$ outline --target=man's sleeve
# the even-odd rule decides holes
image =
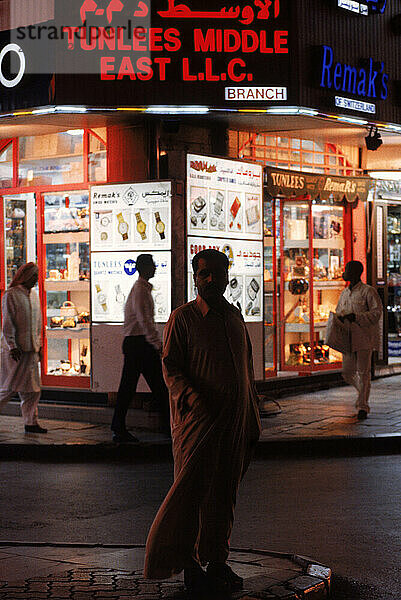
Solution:
[[[376,290],[372,287],[368,290],[366,299],[367,303],[367,310],[364,312],[356,316],[356,323],[362,327],[366,327],[377,324],[383,312],[383,306],[379,296]]]
[[[344,316],[343,305],[343,293],[341,292],[337,305],[335,312],[337,316]]]
[[[146,340],[158,350],[159,352],[161,348],[161,338],[154,322],[154,317],[151,300],[148,296],[141,291],[137,296],[135,305],[135,309],[138,320],[141,324]]]
[[[188,335],[185,323],[181,316],[173,313],[170,317],[164,331],[164,344],[162,361],[164,378],[170,393],[170,397],[172,402],[176,407],[179,413],[183,416],[200,400],[200,394],[194,389],[186,372],[185,366],[187,361],[187,349]]]
[[[15,310],[15,304],[11,295],[7,293],[3,295],[2,304],[3,323],[2,327],[3,335],[9,350],[17,348],[16,337]]]

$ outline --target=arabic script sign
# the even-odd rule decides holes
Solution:
[[[85,74],[92,76],[96,82],[106,82],[102,89],[115,90],[115,95],[130,105],[135,97],[135,104],[164,103],[173,103],[174,93],[179,104],[210,103],[211,93],[223,105],[227,100],[239,102],[259,101],[260,90],[267,90],[263,101],[286,101],[286,95],[270,91],[286,89],[288,82],[290,41],[284,0],[159,0],[153,3],[149,0],[73,0],[67,3],[57,0],[55,21],[24,27],[20,27],[12,33],[16,43],[23,43],[32,59],[27,68],[36,73]],[[227,98],[226,89],[239,85],[254,90],[246,99],[242,93],[230,92],[236,96]],[[116,104],[102,94],[96,93],[85,79],[85,91],[96,96],[96,103]],[[190,89],[190,96],[183,102],[183,89]]]

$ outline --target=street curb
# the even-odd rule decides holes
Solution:
[[[171,442],[161,441],[156,443],[146,443],[118,445],[112,443],[84,444],[0,444],[0,460],[67,461],[82,462],[106,460],[115,461],[149,460],[154,461],[172,460]],[[265,440],[259,441],[255,449],[254,458],[293,457],[305,457],[321,455],[336,456],[357,456],[366,455],[397,454],[401,453],[401,434],[381,434],[369,437],[342,437]]]
[[[325,600],[330,597],[332,574],[332,570],[323,564],[308,557],[291,553],[272,551],[250,548],[231,548],[229,559],[235,570],[235,564],[240,565],[259,566],[266,569],[267,577],[264,578],[264,584],[260,585],[261,576],[255,578],[260,582],[256,587],[254,577],[244,578],[244,589],[231,594],[232,600],[263,600],[267,599],[296,600],[306,600],[310,598],[314,600]],[[129,549],[144,549],[144,544],[105,544],[26,542],[5,541],[0,541],[0,547],[9,546],[20,547],[24,546],[35,547],[92,548],[111,548],[116,550]],[[285,578],[268,582],[269,564],[262,560],[267,557],[294,563],[298,567],[291,572],[284,568]],[[26,591],[29,595],[30,582],[46,581],[52,578],[51,574],[47,577],[37,577],[25,580]],[[114,571],[124,578],[124,573],[109,568],[105,570],[111,577]],[[66,572],[80,571],[78,564],[76,569],[66,569]],[[1,593],[7,593],[7,587],[0,586]],[[151,600],[157,596],[147,594],[146,597]],[[87,572],[92,570],[91,566],[82,570]],[[134,571],[133,575],[139,576],[139,572]],[[10,590],[12,598],[15,592]],[[94,566],[93,571],[100,570]],[[148,585],[153,585],[150,580]],[[50,596],[56,599],[58,596]],[[159,584],[164,585],[162,580]],[[275,565],[274,570],[278,570]],[[164,598],[167,594],[162,594]]]

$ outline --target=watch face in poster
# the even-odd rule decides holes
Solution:
[[[216,236],[229,238],[261,240],[263,235],[262,222],[262,165],[218,158],[193,155],[188,154],[187,159],[187,226],[188,234],[200,235],[210,237]]]
[[[147,182],[146,183],[93,186],[91,190],[91,251],[116,250],[129,250],[133,248],[143,251],[157,249],[171,249],[171,182]]]
[[[192,300],[197,296],[193,278],[192,267],[192,259],[199,251],[209,248],[213,248],[226,254],[229,261],[228,284],[224,295],[227,300],[239,309],[247,322],[259,322],[263,320],[262,304],[263,300],[263,242],[247,240],[230,240],[218,238],[209,241],[205,238],[195,237],[188,237],[188,301]]]
[[[124,307],[133,285],[137,281],[138,275],[136,268],[136,259],[140,252],[126,252],[102,253],[98,252],[91,255],[92,314],[92,322],[99,322],[124,323]],[[150,282],[153,286],[152,294],[155,308],[155,321],[163,323],[167,321],[171,311],[171,263],[171,252],[156,251],[152,253],[156,268],[156,273]]]

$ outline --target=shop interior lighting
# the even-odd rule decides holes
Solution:
[[[369,171],[368,174],[371,178],[376,179],[394,181],[400,181],[401,179],[401,171]]]
[[[146,109],[146,113],[157,114],[206,114],[209,112],[209,108],[204,106],[151,106]]]
[[[80,136],[84,134],[84,129],[75,129],[73,130],[67,130],[65,133],[72,136]]]
[[[301,110],[297,107],[271,107],[266,110],[267,113],[271,114],[290,115],[299,114],[299,110]]]
[[[352,124],[364,126],[368,125],[368,121],[366,120],[344,116],[338,116],[338,120],[342,122],[344,122]]]

